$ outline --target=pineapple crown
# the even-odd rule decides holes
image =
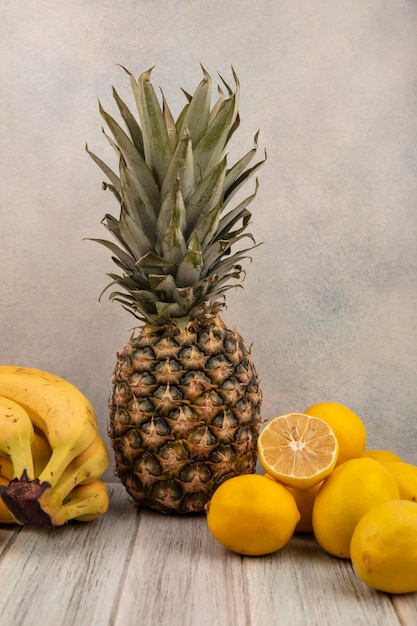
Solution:
[[[203,69],[203,78],[192,96],[184,91],[187,102],[175,122],[163,92],[161,105],[150,81],[151,69],[141,74],[137,80],[124,68],[128,75],[138,112],[138,119],[129,109],[113,87],[113,94],[126,130],[99,104],[100,113],[112,136],[102,131],[116,153],[119,163],[118,175],[86,146],[86,150],[108,179],[102,186],[114,194],[120,207],[119,218],[106,214],[102,222],[115,240],[91,239],[107,247],[122,274],[108,274],[112,281],[103,292],[115,284],[124,291],[111,291],[109,299],[117,301],[143,323],[155,326],[173,323],[181,327],[200,316],[216,314],[223,305],[226,289],[239,285],[243,270],[240,263],[256,245],[253,235],[246,231],[251,215],[248,206],[256,196],[258,179],[253,193],[231,208],[230,203],[235,195],[267,158],[249,166],[257,151],[258,132],[254,139],[254,147],[230,168],[227,163],[226,146],[239,124],[239,81],[232,67],[235,84],[234,90],[220,77],[227,93],[219,85],[217,101],[211,107],[212,85],[211,76]],[[248,237],[253,243],[236,251],[234,245]]]

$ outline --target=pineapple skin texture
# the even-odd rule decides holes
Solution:
[[[196,318],[183,330],[174,325],[166,325],[158,328],[146,326],[130,339],[122,352],[117,355],[117,363],[112,376],[112,393],[109,401],[110,411],[109,435],[114,452],[117,476],[137,504],[167,514],[204,513],[205,508],[216,488],[226,480],[236,475],[252,473],[256,470],[257,454],[257,440],[260,424],[261,391],[257,374],[248,351],[238,333],[226,327],[219,315]]]

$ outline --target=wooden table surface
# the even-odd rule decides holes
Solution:
[[[320,549],[311,535],[295,535],[283,549],[272,555],[260,557],[243,557],[227,551],[211,537],[204,516],[183,517],[165,516],[146,510],[137,510],[120,484],[110,484],[111,505],[108,513],[94,522],[70,524],[60,528],[40,529],[1,525],[0,531],[0,626],[166,626],[302,626],[349,625],[384,626],[417,624],[417,594],[392,596],[371,590],[356,577],[349,562],[331,557]]]

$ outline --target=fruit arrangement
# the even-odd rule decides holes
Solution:
[[[109,501],[106,487],[99,478],[107,468],[109,459],[105,443],[98,432],[97,420],[92,406],[82,393],[68,381],[44,371],[26,367],[0,365],[0,523],[15,523],[38,526],[60,526],[72,519],[80,521],[91,521],[106,512]]]
[[[251,215],[248,207],[256,195],[258,183],[248,196],[235,203],[235,197],[264,162],[252,163],[257,151],[257,134],[252,148],[232,165],[228,164],[229,141],[239,125],[239,80],[233,71],[234,88],[222,80],[215,103],[211,107],[212,79],[203,68],[203,78],[193,95],[185,92],[186,103],[175,121],[164,95],[160,104],[150,79],[151,70],[144,72],[137,79],[127,70],[138,114],[134,115],[114,89],[113,95],[126,130],[100,105],[100,113],[111,135],[103,133],[116,153],[118,172],[114,170],[86,147],[89,154],[108,178],[103,187],[113,193],[118,205],[118,217],[106,213],[102,223],[114,239],[94,239],[109,249],[119,272],[109,274],[115,288],[109,298],[118,302],[141,323],[117,358],[112,380],[109,433],[114,452],[117,475],[136,502],[164,513],[201,513],[216,488],[227,478],[252,472],[256,469],[261,396],[258,378],[250,354],[239,334],[226,326],[220,315],[226,290],[239,285],[244,274],[241,263],[255,246],[254,237],[247,230]]]
[[[234,88],[221,78],[217,99],[212,107],[212,79],[203,68],[203,78],[192,95],[184,91],[186,103],[176,120],[163,94],[160,103],[150,81],[151,69],[136,78],[126,69],[139,116],[135,116],[113,88],[113,96],[125,129],[99,104],[100,114],[111,135],[102,132],[117,156],[117,173],[86,147],[87,152],[106,176],[103,188],[111,192],[118,204],[118,217],[106,213],[102,222],[113,239],[91,239],[108,248],[119,273],[110,273],[110,299],[118,302],[141,323],[119,355],[112,376],[109,435],[114,452],[116,473],[132,498],[139,504],[164,513],[207,513],[208,529],[225,548],[244,555],[269,555],[286,545],[295,532],[312,532],[320,547],[333,556],[350,560],[359,577],[372,588],[392,593],[417,592],[417,468],[390,451],[366,449],[366,427],[351,409],[336,403],[315,404],[304,411],[275,417],[260,431],[261,389],[250,351],[237,331],[227,327],[221,316],[227,290],[240,285],[245,273],[241,264],[256,245],[253,235],[247,230],[258,187],[235,203],[235,199],[267,158],[252,164],[258,150],[258,134],[251,149],[234,163],[228,164],[229,142],[239,125],[239,81],[233,70]],[[69,520],[90,521],[103,514],[108,508],[108,492],[100,477],[108,466],[108,456],[92,406],[78,390],[66,381],[46,372],[25,367],[0,366],[0,522],[40,526],[61,526]],[[255,474],[258,455],[266,474]]]
[[[350,559],[355,572],[370,587],[390,593],[405,593],[417,591],[417,466],[405,462],[394,452],[386,450],[366,450],[366,429],[361,419],[348,408],[337,403],[320,403],[303,412],[279,416],[269,421],[259,435],[258,442],[259,459],[266,473],[229,479],[217,489],[206,508],[208,527],[214,538],[227,548],[240,554],[253,555],[270,554],[282,548],[296,532],[312,532],[320,547],[334,557]]]

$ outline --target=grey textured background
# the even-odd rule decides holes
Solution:
[[[200,61],[214,78],[218,71],[229,80],[233,64],[241,81],[241,126],[230,152],[238,157],[251,148],[254,133],[260,128],[260,148],[268,151],[268,162],[260,171],[260,189],[253,211],[252,233],[262,245],[254,253],[243,289],[229,292],[226,320],[238,329],[251,349],[262,381],[264,420],[324,400],[341,401],[357,412],[367,424],[369,446],[392,448],[416,464],[417,370],[417,222],[416,205],[417,5],[414,1],[350,0],[210,0],[71,0],[1,0],[0,5],[0,173],[0,224],[1,362],[39,367],[68,378],[88,396],[97,410],[103,435],[107,425],[107,400],[115,355],[129,338],[135,319],[105,297],[99,305],[98,296],[108,281],[105,273],[114,269],[107,250],[82,238],[106,235],[100,221],[105,212],[116,210],[110,194],[101,191],[102,174],[84,151],[84,143],[104,158],[111,153],[102,135],[97,100],[114,113],[111,84],[129,101],[129,85],[120,63],[137,75],[154,64],[153,82],[162,86],[175,114],[184,102],[179,86],[191,92],[201,79]]]

